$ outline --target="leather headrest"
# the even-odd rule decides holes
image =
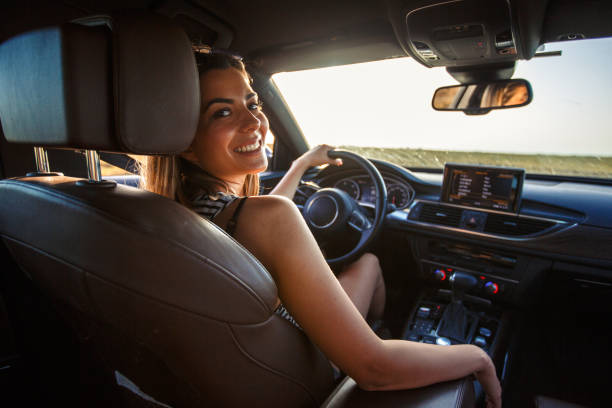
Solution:
[[[0,45],[0,121],[7,141],[42,146],[130,152],[140,154],[169,154],[183,152],[190,144],[196,131],[200,107],[198,76],[190,41],[184,31],[169,19],[151,14],[125,14],[107,19],[107,24],[85,25],[72,23],[35,30],[12,38]]]

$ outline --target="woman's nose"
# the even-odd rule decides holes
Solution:
[[[243,116],[241,124],[241,129],[244,131],[254,131],[260,128],[261,124],[261,121],[252,111],[248,110],[242,114]]]

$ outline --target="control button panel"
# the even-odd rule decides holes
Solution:
[[[425,306],[420,306],[417,312],[417,317],[422,319],[426,319],[430,316],[431,310],[429,307]]]
[[[477,331],[476,329],[474,340],[471,343],[475,345],[482,348],[487,351],[492,344],[493,343],[498,326],[498,321],[484,317],[479,320]]]
[[[413,324],[412,329],[412,330],[423,334],[427,334],[431,333],[434,328],[434,321],[426,319],[417,319],[415,323]]]
[[[430,261],[422,261],[422,271],[426,279],[436,282],[444,288],[451,288],[450,280],[451,281],[454,273],[458,273],[464,276],[466,275],[474,277],[478,280],[478,284],[466,293],[491,299],[510,296],[511,292],[517,284],[517,282],[480,272],[473,271],[446,265]]]
[[[414,311],[412,317],[406,325],[402,338],[411,341],[444,346],[455,344],[460,344],[459,340],[438,333],[442,326],[441,321],[449,301],[441,300],[437,301],[422,300]],[[485,308],[480,307],[473,305],[466,305],[472,318],[465,340],[466,343],[475,345],[488,352],[493,344],[495,339],[499,324],[499,316]]]

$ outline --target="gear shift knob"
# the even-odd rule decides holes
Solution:
[[[454,272],[451,276],[449,280],[453,292],[465,292],[477,286],[479,281],[473,276],[469,274],[461,272]]]

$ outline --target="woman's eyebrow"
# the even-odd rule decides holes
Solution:
[[[208,108],[213,104],[216,103],[233,104],[234,100],[233,99],[223,98],[214,98],[208,102],[202,111],[202,113],[205,113]],[[257,93],[253,92],[246,95],[245,100],[248,100],[254,97],[258,97]]]
[[[216,103],[233,104],[234,102],[234,100],[232,99],[220,98],[214,98],[208,102],[202,111],[202,113],[206,112],[206,111],[212,104]]]

